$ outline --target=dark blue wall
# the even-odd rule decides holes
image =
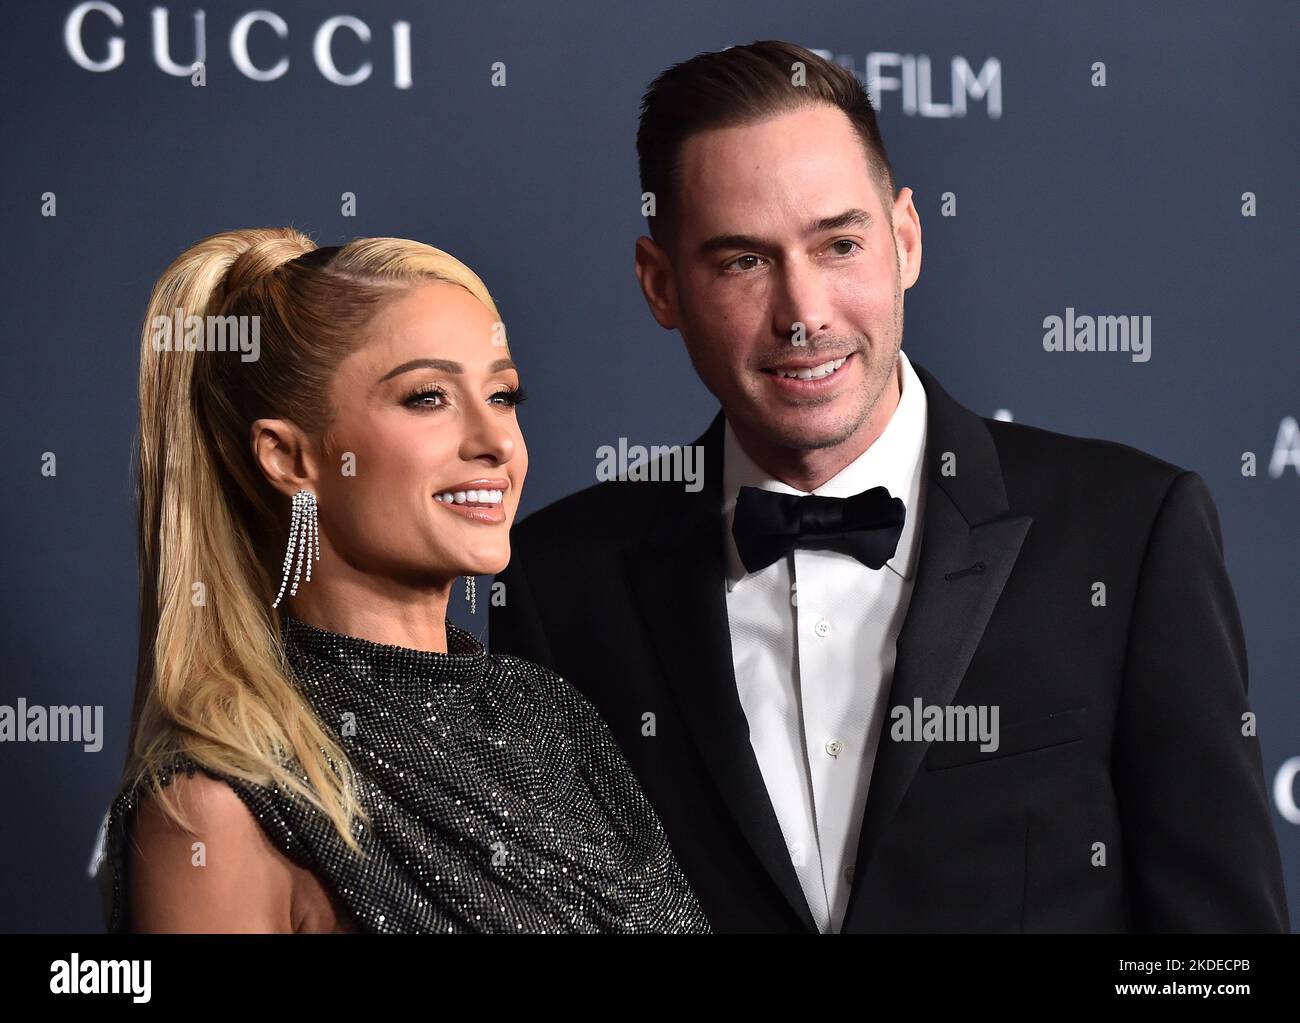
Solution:
[[[925,235],[922,278],[907,296],[905,347],[969,407],[1052,429],[1119,440],[1201,473],[1214,491],[1248,640],[1252,690],[1269,784],[1300,750],[1297,455],[1275,478],[1268,469],[1279,433],[1300,414],[1300,361],[1297,357],[1297,23],[1291,3],[808,3],[427,3],[399,0],[323,4],[272,0],[288,38],[261,23],[251,31],[250,57],[263,68],[288,55],[288,73],[269,83],[246,78],[231,57],[230,29],[249,8],[206,0],[207,85],[162,72],[152,58],[150,3],[118,0],[122,28],[95,11],[80,34],[90,60],[104,60],[115,36],[125,41],[121,66],[101,73],[78,66],[64,40],[72,1],[7,5],[0,19],[0,90],[5,108],[0,263],[5,350],[0,426],[3,467],[0,703],[103,705],[106,739],[99,753],[66,743],[0,744],[0,929],[88,930],[100,926],[85,868],[123,757],[134,665],[136,585],[130,479],[139,321],[156,276],[191,241],[230,227],[293,224],[327,245],[358,235],[408,235],[449,250],[479,271],[497,297],[532,400],[521,413],[532,457],[525,512],[592,482],[600,444],[688,442],[714,411],[676,336],[661,331],[646,311],[632,271],[633,241],[642,232],[634,144],[639,97],[656,72],[697,52],[780,37],[841,56],[865,76],[869,53],[928,57],[931,107],[882,88],[881,123],[900,183],[913,188]],[[1070,308],[1092,315],[1150,315],[1152,357],[1043,351],[1043,318]],[[328,16],[358,16],[373,34],[367,46],[345,27],[332,48],[344,73],[372,60],[371,78],[352,87],[330,83],[313,62],[313,37]],[[954,59],[996,76],[999,111],[987,95],[950,117]],[[1294,920],[1300,903],[1300,826],[1282,817],[1295,789],[1274,796]],[[175,60],[194,60],[193,4],[168,4]],[[393,23],[409,23],[410,88],[394,86]],[[886,78],[902,82],[904,60],[883,57]],[[492,62],[506,62],[507,87],[490,87]],[[357,216],[340,216],[342,192],[356,193]],[[1258,454],[1259,475],[1242,477],[1244,451]],[[41,475],[42,453],[57,454],[57,476]],[[957,216],[940,215],[944,192],[956,194]],[[1242,216],[1244,192],[1255,193],[1258,215]],[[45,192],[56,195],[57,217],[41,215]],[[1106,87],[1091,84],[1096,61],[1105,62]]]

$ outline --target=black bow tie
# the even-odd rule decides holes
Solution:
[[[850,554],[872,569],[880,569],[895,553],[905,518],[905,507],[902,500],[891,496],[885,487],[878,486],[848,498],[838,498],[815,495],[797,496],[742,485],[737,498],[732,531],[741,560],[748,572],[756,572],[778,560],[794,548],[835,549]]]

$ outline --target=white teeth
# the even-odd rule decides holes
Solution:
[[[481,489],[475,490],[439,493],[434,495],[435,499],[441,503],[454,504],[477,504],[481,505],[500,504],[503,500],[503,491],[494,489]]]
[[[815,367],[792,370],[776,370],[777,375],[785,377],[805,380],[821,378],[830,374],[837,370],[843,365],[847,357],[836,359]]]

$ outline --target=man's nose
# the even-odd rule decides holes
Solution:
[[[829,330],[831,326],[829,290],[819,269],[804,257],[783,264],[779,273],[780,285],[780,296],[776,304],[772,328],[775,335],[796,344]]]

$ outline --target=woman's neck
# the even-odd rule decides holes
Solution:
[[[340,581],[314,577],[311,583],[300,585],[298,595],[287,599],[287,612],[295,618],[321,629],[378,643],[437,653],[447,653],[446,618],[452,580],[419,589],[393,586],[390,580],[383,585],[345,585]]]

